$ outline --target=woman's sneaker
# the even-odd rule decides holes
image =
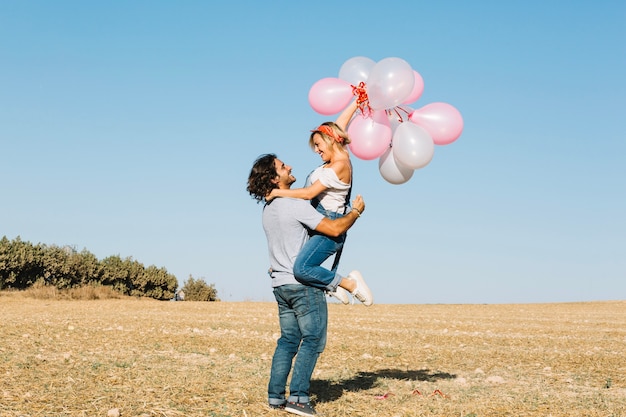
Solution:
[[[345,289],[341,287],[337,287],[336,291],[332,292],[329,292],[330,295],[336,298],[344,304],[349,304],[350,301],[348,293]]]
[[[285,411],[302,416],[316,416],[317,414],[313,406],[309,403],[302,403],[288,402],[285,406]]]
[[[373,303],[373,296],[370,289],[365,282],[359,271],[353,271],[348,274],[347,278],[354,280],[356,284],[355,290],[351,293],[353,297],[362,302],[366,306],[371,306]]]

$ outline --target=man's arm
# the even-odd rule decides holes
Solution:
[[[362,214],[365,208],[364,202],[361,196],[359,194],[353,202],[351,211],[342,217],[332,220],[325,217],[314,230],[331,237],[337,237],[344,233],[355,223],[357,218]]]

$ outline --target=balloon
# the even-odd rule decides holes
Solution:
[[[341,67],[339,71],[339,78],[344,80],[352,85],[357,86],[361,82],[367,81],[369,75],[372,67],[375,65],[375,61],[367,57],[357,56],[359,57],[354,57],[346,61]]]
[[[314,83],[310,90],[308,98],[311,106],[316,112],[325,115],[332,115],[340,112],[349,104],[353,97],[352,87],[347,81],[336,78],[324,78]]]
[[[411,92],[407,98],[403,102],[403,104],[410,104],[416,102],[421,96],[423,92],[424,88],[424,83],[423,79],[419,73],[413,70],[414,79],[414,83],[413,88]]]
[[[365,116],[360,113],[351,121],[348,127],[348,133],[350,140],[349,149],[356,157],[366,160],[371,160],[380,157],[389,147],[392,137],[392,132],[386,114],[384,110],[370,112],[371,116]]]
[[[398,126],[393,136],[392,144],[394,157],[397,163],[412,169],[418,169],[424,167],[432,160],[434,153],[434,143],[429,133],[422,127],[410,122],[405,122]]]
[[[403,103],[403,102],[413,90],[415,79],[412,68],[407,62],[399,58],[385,58],[374,65],[369,75],[366,86],[370,106],[375,110],[391,108]]]
[[[435,102],[414,111],[409,117],[411,121],[427,130],[431,136],[435,144],[440,145],[444,145],[452,143],[461,135],[463,128],[463,120],[459,111],[454,107],[449,104],[440,102]]]
[[[379,171],[382,177],[388,182],[396,185],[405,183],[413,176],[414,170],[398,163],[393,155],[393,147],[390,147],[379,159]]]
[[[409,115],[415,110],[410,107],[406,106],[397,106],[392,109],[386,110],[391,127],[393,132],[395,132],[396,128],[402,123],[409,121]]]

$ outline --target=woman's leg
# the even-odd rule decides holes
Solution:
[[[334,291],[341,279],[335,272],[321,266],[328,258],[335,254],[343,245],[344,236],[333,238],[319,234],[315,234],[309,239],[300,252],[294,264],[294,276],[302,284],[325,290]]]

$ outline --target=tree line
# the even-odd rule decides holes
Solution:
[[[66,289],[89,285],[106,285],[125,295],[149,297],[160,300],[168,300],[174,297],[178,284],[177,278],[164,268],[158,268],[153,265],[147,267],[130,257],[122,258],[118,255],[110,256],[101,260],[85,249],[79,252],[68,246],[61,247],[54,245],[38,244],[34,245],[17,237],[11,241],[5,235],[0,241],[0,289],[25,289],[42,280],[47,285],[52,285],[59,289]]]

